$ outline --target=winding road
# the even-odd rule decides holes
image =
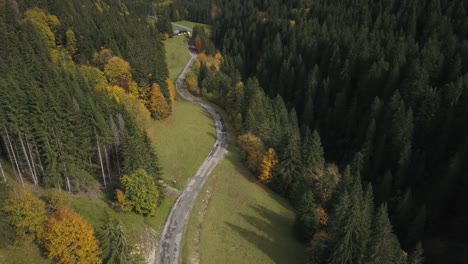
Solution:
[[[213,118],[216,130],[216,141],[213,147],[207,157],[194,175],[190,180],[172,209],[164,227],[159,245],[159,253],[156,259],[156,263],[163,264],[179,264],[182,251],[182,240],[189,217],[197,196],[208,177],[212,172],[218,163],[222,161],[227,153],[227,135],[224,121],[220,114],[209,104],[198,98],[191,95],[183,86],[186,76],[196,59],[197,55],[191,52],[191,58],[178,78],[176,82],[176,87],[180,95],[189,101],[203,107]]]

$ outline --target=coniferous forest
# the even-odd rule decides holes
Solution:
[[[187,16],[201,23],[212,23],[212,39],[224,58],[219,72],[208,62],[200,60],[198,83],[201,93],[224,107],[245,135],[238,138],[238,146],[245,151],[247,166],[274,190],[288,198],[298,211],[296,225],[299,237],[310,244],[310,262],[316,263],[421,263],[423,247],[425,263],[463,263],[465,258],[468,212],[467,208],[468,120],[468,3],[460,0],[392,1],[261,1],[221,1],[207,0],[199,4],[206,7],[204,15],[195,14]]]
[[[175,1],[87,0],[56,1],[42,0],[0,0],[0,158],[9,163],[18,182],[75,192],[86,191],[98,182],[105,189],[117,189],[116,198],[122,210],[133,210],[145,215],[153,214],[157,204],[138,203],[140,186],[148,186],[159,202],[164,196],[158,183],[160,172],[156,154],[145,131],[148,118],[162,119],[169,115],[175,92],[169,79],[162,40],[172,35],[170,21],[187,20],[211,25],[211,35],[202,27],[195,26],[191,41],[199,54],[194,74],[186,80],[187,89],[223,107],[238,136],[236,144],[243,151],[246,166],[264,184],[287,199],[296,211],[295,236],[307,245],[308,263],[465,263],[467,258],[468,181],[468,2],[463,0],[353,0],[349,1],[329,0],[227,0]],[[41,231],[31,229],[25,233],[53,243],[54,237],[41,237]],[[15,211],[15,200],[10,199],[0,216]],[[67,209],[60,208],[52,219],[74,214]],[[109,233],[119,229],[118,224],[110,221],[105,225]],[[147,23],[146,16],[157,17],[157,24]],[[40,207],[41,200],[29,203]],[[106,251],[103,256],[112,258],[112,254]],[[3,198],[7,190],[0,189]],[[45,212],[35,212],[44,218]]]

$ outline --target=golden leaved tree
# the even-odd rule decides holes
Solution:
[[[267,182],[271,181],[272,175],[272,173],[278,161],[277,157],[276,152],[273,148],[269,148],[266,154],[264,155],[263,156],[262,161],[260,167],[260,173],[259,180],[263,182]]]
[[[95,236],[95,232],[91,224],[83,218],[71,208],[63,204],[47,222],[43,236],[44,246],[48,251],[48,257],[57,261],[57,263],[66,264],[97,264],[102,263],[99,257],[101,253],[98,241]]]
[[[147,105],[147,107],[155,119],[163,119],[169,116],[170,112],[170,108],[168,104],[166,99],[162,93],[160,88],[158,84],[154,83],[153,83],[150,90]]]
[[[9,193],[3,210],[10,215],[11,221],[15,229],[17,236],[17,240],[20,242],[30,242],[40,237],[43,232],[43,228],[44,224],[47,219],[46,213],[45,204],[30,191],[22,188],[18,188],[14,187]]]
[[[246,152],[247,156],[247,167],[255,173],[259,172],[261,168],[261,164],[263,156],[263,151],[264,147],[262,142],[260,138],[251,133],[247,133],[239,136],[237,140],[237,144],[242,150]]]
[[[170,96],[170,99],[173,104],[174,104],[175,99],[176,95],[177,91],[176,93],[176,88],[173,81],[169,79],[167,79],[166,82],[167,83]]]
[[[108,80],[111,85],[116,85],[124,89],[125,92],[137,96],[138,88],[136,84],[132,78],[131,69],[129,63],[121,58],[116,56],[115,56],[110,59],[104,67],[104,74]]]

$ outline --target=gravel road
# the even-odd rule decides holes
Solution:
[[[192,102],[202,107],[209,112],[213,119],[216,129],[216,141],[209,154],[195,174],[190,180],[173,207],[164,227],[159,245],[159,253],[155,263],[164,264],[179,264],[182,251],[182,240],[189,217],[197,196],[206,180],[218,163],[222,161],[227,153],[227,137],[225,124],[223,119],[219,113],[209,104],[198,98],[191,95],[183,86],[185,78],[188,72],[196,59],[196,54],[191,54],[191,58],[184,70],[177,80],[176,87],[180,95]],[[184,162],[182,161],[174,161],[177,162]]]

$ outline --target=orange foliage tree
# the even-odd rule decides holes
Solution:
[[[196,38],[194,42],[194,46],[195,50],[199,53],[203,50],[203,42],[201,38]]]
[[[101,253],[98,241],[95,236],[95,232],[91,224],[68,206],[65,205],[60,207],[57,211],[48,221],[43,236],[44,246],[48,251],[48,257],[55,260],[59,263],[66,264],[70,264],[74,263],[79,264],[95,264],[102,263],[99,257]]]
[[[261,168],[261,164],[263,156],[263,150],[264,146],[260,138],[251,133],[247,133],[239,136],[237,140],[237,144],[242,150],[246,152],[247,156],[247,167],[255,173],[259,172]]]
[[[119,208],[124,212],[129,212],[131,211],[133,207],[131,202],[120,189],[116,189],[116,194],[118,205]]]
[[[15,229],[17,236],[18,242],[29,242],[38,238],[43,232],[43,228],[44,224],[47,219],[45,205],[45,203],[38,198],[31,192],[25,189],[15,188],[9,192],[9,193],[3,210],[10,215],[11,221]]]
[[[264,155],[263,156],[260,167],[260,173],[259,180],[263,182],[267,182],[271,181],[272,175],[272,173],[278,161],[277,157],[276,152],[273,148],[269,148],[266,154]]]
[[[169,116],[170,112],[170,108],[168,104],[166,99],[162,93],[158,84],[154,83],[153,83],[151,87],[151,89],[149,93],[149,98],[147,103],[147,107],[155,119],[163,119]]]

